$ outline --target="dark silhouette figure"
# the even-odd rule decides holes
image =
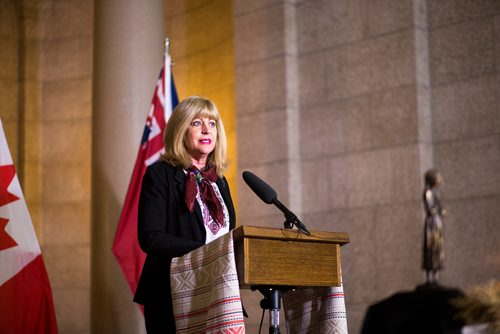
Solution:
[[[456,318],[457,310],[451,301],[464,295],[461,290],[453,288],[448,288],[432,283],[429,283],[419,286],[414,290],[398,292],[387,298],[370,306],[366,313],[360,334],[460,334],[463,323]]]

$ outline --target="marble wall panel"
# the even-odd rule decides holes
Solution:
[[[324,212],[328,211],[329,207],[329,180],[328,182],[329,174],[329,162],[328,158],[309,159],[301,163],[302,187],[302,213]]]
[[[377,110],[373,107],[372,96],[368,95],[363,95],[344,100],[337,100],[332,105],[339,109],[344,116],[343,130],[343,134],[345,141],[345,146],[344,151],[349,153],[369,150],[374,148],[377,143],[374,138],[375,135],[374,130],[374,120],[372,114]]]
[[[41,75],[45,81],[58,80],[79,77],[87,77],[92,71],[92,37],[79,37],[77,38],[65,39],[45,40],[42,42],[44,51],[41,57]]]
[[[341,247],[341,259],[344,290],[347,297],[348,295],[348,303],[370,302],[377,297],[376,290],[377,266],[377,248],[375,216],[375,211],[373,207],[362,208],[335,210],[330,215],[329,223],[331,224],[331,228],[323,230],[343,232],[349,233],[350,243]],[[365,288],[359,289],[360,285]]]
[[[235,79],[233,74],[234,72],[233,42],[231,39],[227,39],[215,47],[209,49],[204,53],[204,57],[206,60],[203,65],[203,70],[198,74],[207,82],[211,82],[210,86],[210,90],[213,91],[229,86],[234,87],[234,83]]]
[[[28,37],[23,41],[24,45],[24,64],[22,68],[22,77],[26,79],[25,84],[33,83],[38,86],[42,71],[41,66],[43,50],[43,46],[40,40],[34,38],[28,35]],[[36,91],[38,92],[37,86],[35,86]]]
[[[26,201],[27,205],[29,209],[30,217],[32,221],[38,241],[42,248],[42,255],[43,253],[43,245],[45,242],[45,232],[43,229],[44,225],[43,224],[43,219],[44,207],[42,203],[38,202],[30,202]],[[28,189],[25,186],[24,189]]]
[[[69,287],[76,288],[80,288],[89,287],[90,283],[90,248],[84,244],[76,243],[78,244],[54,245],[44,245],[44,261],[51,280],[51,285],[55,291],[56,290]]]
[[[93,21],[93,1],[71,0],[66,1],[52,1],[45,3],[42,8],[41,17],[43,17],[41,28],[38,32],[40,37],[44,39],[52,39],[71,38],[87,36],[92,36],[93,32],[93,26],[88,23]]]
[[[196,1],[174,0],[170,0],[164,4],[164,16],[169,22],[171,18],[194,11],[200,8],[205,6],[214,0],[200,0]]]
[[[72,334],[89,333],[90,323],[90,302],[89,287],[83,288],[67,288],[53,289],[53,295],[56,313],[56,317],[58,322],[58,331],[61,333],[70,333]]]
[[[389,182],[391,178],[390,162],[389,158],[390,154],[387,150],[380,150],[378,151],[355,154],[341,157],[333,158],[330,164],[330,179],[332,192],[330,196],[331,201],[330,206],[333,208],[352,208],[357,206],[361,206],[385,203],[389,202],[391,196],[389,187],[386,186]]]
[[[433,91],[433,138],[437,142],[469,138],[492,134],[500,132],[500,101],[498,95],[500,88],[500,82],[496,76],[488,76],[484,77],[437,87]]]
[[[284,5],[279,5],[241,15],[236,18],[234,27],[235,43],[235,58],[238,64],[242,64],[266,59],[283,55],[285,51],[285,10]]]
[[[364,2],[361,0],[322,0],[320,1],[306,1],[299,3],[297,7],[298,37],[300,53],[307,53],[312,51],[326,49],[361,40],[364,35]]]
[[[414,1],[413,2],[413,20],[415,27],[415,28],[427,30],[428,28],[428,13],[427,0],[416,0]]]
[[[411,84],[415,82],[415,65],[414,34],[410,31],[399,32],[364,41],[351,44],[332,50],[327,57],[327,76],[328,98],[332,99],[345,98],[380,90]]]
[[[433,137],[432,128],[432,106],[431,95],[432,91],[430,87],[428,86],[417,84],[416,91],[416,100],[417,108],[416,112],[418,116],[418,138],[421,143],[430,143]]]
[[[416,87],[411,85],[371,94],[370,98],[371,122],[371,134],[373,147],[386,147],[417,142],[419,135],[419,118],[417,106]]]
[[[429,16],[429,27],[434,28],[444,26],[465,21],[473,20],[478,18],[500,13],[500,3],[495,0],[467,1],[466,0],[446,0],[442,1],[427,1]]]
[[[416,200],[407,203],[395,204],[380,206],[375,209],[374,228],[374,232],[373,237],[376,241],[376,248],[377,298],[384,298],[399,290],[412,289],[418,284],[423,283],[423,277],[421,269],[421,247],[423,240],[422,228],[423,214],[420,201]]]
[[[43,247],[44,259],[52,288],[59,331],[66,333],[76,333],[88,331],[90,324],[90,297],[89,293],[90,285],[90,248],[84,244],[79,245],[72,244],[59,246],[53,245]],[[72,253],[72,257],[67,255]]]
[[[499,64],[500,64],[500,15],[497,15],[494,19],[495,37],[495,41],[496,59],[496,64]],[[497,75],[498,73],[498,65],[497,66]]]
[[[420,149],[418,145],[410,145],[381,150],[374,150],[332,158],[330,162],[330,175],[331,189],[335,190],[330,194],[331,208],[352,208],[360,206],[377,205],[402,202],[419,198],[421,185],[420,176],[421,171],[419,163]]]
[[[43,161],[42,153],[43,137],[42,132],[42,128],[41,124],[35,121],[26,121],[24,124],[24,129],[25,143],[27,143],[24,148],[24,158],[27,164],[27,165],[34,162],[38,163]]]
[[[88,201],[90,197],[88,186],[90,183],[90,162],[88,160],[82,163],[81,162],[63,163],[45,163],[43,173],[44,186],[43,195],[45,199],[45,204],[60,204],[70,202]]]
[[[283,110],[278,110],[269,112],[253,114],[248,116],[239,118],[238,123],[239,157],[239,164],[243,167],[255,164],[267,163],[285,160],[287,158],[286,127],[287,117]]]
[[[168,36],[171,40],[172,52],[175,61],[176,57],[181,58],[205,51],[218,45],[222,42],[233,37],[233,30],[227,28],[233,25],[232,18],[232,8],[227,1],[221,0],[215,1],[205,1],[188,4],[181,4],[178,8],[181,10],[174,9],[177,5],[169,1],[164,4],[165,11],[170,16],[165,20]]]
[[[44,83],[42,90],[42,106],[44,111],[41,116],[44,121],[51,122],[57,120],[80,120],[85,119],[89,120],[91,115],[91,109],[92,87],[91,78],[87,76],[88,77],[74,78],[63,80],[57,80]]]
[[[43,25],[42,21],[46,23],[50,23],[50,20],[43,21],[44,17],[44,13],[50,9],[50,1],[46,1],[24,0],[22,9],[23,13],[23,19],[24,29],[27,36],[37,39],[44,35],[42,33],[45,28]]]
[[[325,103],[327,96],[327,83],[326,79],[327,69],[327,61],[328,53],[321,51],[317,52],[313,52],[299,56],[298,61],[300,82],[299,80],[299,100],[303,110],[307,112],[310,107],[319,104]]]
[[[0,66],[0,78],[17,78],[19,73],[19,43],[17,40],[10,38],[1,38],[0,41],[1,48],[0,49],[0,62],[3,66]]]
[[[445,266],[442,272],[442,279],[462,287],[466,288],[498,278],[500,274],[500,252],[498,248],[498,241],[500,237],[500,232],[497,226],[500,208],[497,204],[500,200],[500,196],[496,194],[491,196],[484,196],[455,200],[446,200],[443,204],[448,210],[448,214],[444,221],[445,251]]]
[[[414,23],[414,2],[411,1],[374,0],[376,1],[364,1],[366,20],[365,26],[366,36],[370,37],[410,28],[412,28]]]
[[[449,83],[489,75],[495,73],[494,25],[492,18],[486,18],[473,21],[468,21],[430,31],[431,62],[431,66],[433,85]]]
[[[84,148],[91,143],[91,123],[89,119],[79,119],[68,121],[46,122],[44,129],[44,142],[48,144],[43,146],[43,153],[46,164],[67,163],[84,163],[90,159],[89,149]]]
[[[42,173],[43,169],[42,162],[38,161],[29,161],[25,166],[23,176],[23,180],[20,180],[24,193],[23,193],[25,198],[30,205],[32,203],[38,205],[42,205],[43,183],[40,177]],[[29,210],[31,211],[31,207],[32,206],[28,205]],[[36,221],[32,217],[32,221]]]
[[[445,191],[447,198],[455,199],[497,194],[500,192],[500,156],[500,138],[497,134],[493,136],[480,137],[459,141],[445,142],[435,145],[435,157],[436,167],[440,169],[446,182],[443,191]]]
[[[394,148],[391,152],[390,161],[391,159],[392,175],[393,178],[389,185],[392,196],[391,203],[397,203],[416,200],[420,201],[423,187],[423,177],[424,168],[428,159],[428,155],[430,154],[428,145],[424,144],[418,144],[416,145],[402,146]]]
[[[208,79],[201,75],[205,70],[206,60],[206,55],[203,53],[190,54],[182,57],[177,57],[173,45],[172,48],[172,52],[174,64],[172,68],[172,71],[177,91],[178,96],[182,101],[182,99],[192,95],[198,95],[202,96],[206,93],[206,88],[204,84]]]
[[[39,89],[40,83],[35,80],[30,79],[24,82],[23,86],[24,86],[22,106],[25,121],[29,124],[31,123],[40,126],[39,122],[41,117],[40,113],[41,103],[42,103],[41,94]],[[25,126],[28,128],[30,126]]]
[[[278,109],[286,107],[287,97],[285,77],[285,58],[279,57],[260,62],[237,66],[236,69],[236,98],[238,115],[244,115],[252,113]]]
[[[53,204],[48,206],[44,209],[44,213],[51,223],[49,224],[44,224],[43,228],[44,240],[46,244],[55,245],[82,244],[89,244],[91,240],[90,233],[90,227],[87,222],[90,221],[90,202],[75,202],[73,203]]]
[[[236,16],[250,12],[261,10],[265,10],[275,6],[281,6],[284,2],[288,2],[292,3],[295,1],[271,0],[256,0],[252,1],[240,0],[234,0],[234,13]]]
[[[0,77],[0,115],[3,123],[10,122],[17,122],[18,118],[18,112],[20,88],[21,88],[18,82],[15,78]]]
[[[348,99],[335,101],[327,104],[314,106],[303,110],[301,114],[300,130],[302,135],[301,144],[301,153],[304,158],[316,158],[366,150],[373,147],[373,127],[371,113],[372,113],[370,96],[364,95]]]
[[[0,4],[0,40],[7,38],[16,40],[19,36],[19,14],[15,5],[13,1],[2,1]]]
[[[426,28],[415,28],[414,31],[415,55],[415,60],[416,72],[415,74],[417,85],[425,87],[430,87],[431,83],[430,79],[429,46],[429,36],[428,32]]]
[[[307,109],[307,111],[303,110],[301,114],[300,130],[301,136],[301,155],[306,159],[327,157],[337,155],[345,152],[345,135],[348,130],[344,127],[347,116],[342,110],[338,110],[336,105],[331,105],[318,105]]]

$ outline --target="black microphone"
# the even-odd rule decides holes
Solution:
[[[284,205],[278,200],[276,191],[269,185],[261,179],[252,173],[248,171],[244,171],[242,174],[243,179],[252,190],[256,193],[259,198],[267,204],[273,204],[279,208],[284,214],[286,219],[285,226],[289,225],[291,229],[291,224],[295,224],[299,230],[307,235],[310,235],[310,233],[304,224]]]
[[[248,171],[244,171],[242,174],[243,179],[252,190],[257,194],[259,198],[267,204],[272,204],[273,200],[277,198],[277,194],[275,190],[261,179],[252,173]]]

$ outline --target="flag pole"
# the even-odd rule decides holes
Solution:
[[[147,255],[141,250],[138,240],[138,205],[142,183],[142,179],[147,167],[158,160],[164,151],[165,144],[162,136],[173,107],[178,103],[177,95],[171,72],[171,60],[169,52],[169,39],[165,39],[165,46],[164,63],[155,83],[155,88],[138,153],[115,235],[112,248],[114,254],[131,290],[135,294],[142,269]],[[3,267],[0,271],[0,278],[3,271]]]
[[[169,120],[168,119],[172,110],[172,103],[171,99],[167,98],[170,94],[171,90],[171,69],[170,46],[170,41],[168,37],[165,38],[164,61],[164,104],[165,120]]]

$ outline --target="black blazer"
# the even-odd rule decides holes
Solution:
[[[142,181],[138,212],[138,237],[141,248],[147,255],[135,295],[134,301],[140,304],[162,305],[171,307],[172,302],[170,284],[170,266],[172,258],[181,256],[205,244],[206,233],[200,208],[196,200],[194,211],[190,213],[184,200],[184,186],[186,175],[181,167],[174,167],[163,161],[158,161],[147,168]],[[216,182],[228,210],[230,222],[230,230],[235,228],[235,212],[226,178],[219,178]]]

